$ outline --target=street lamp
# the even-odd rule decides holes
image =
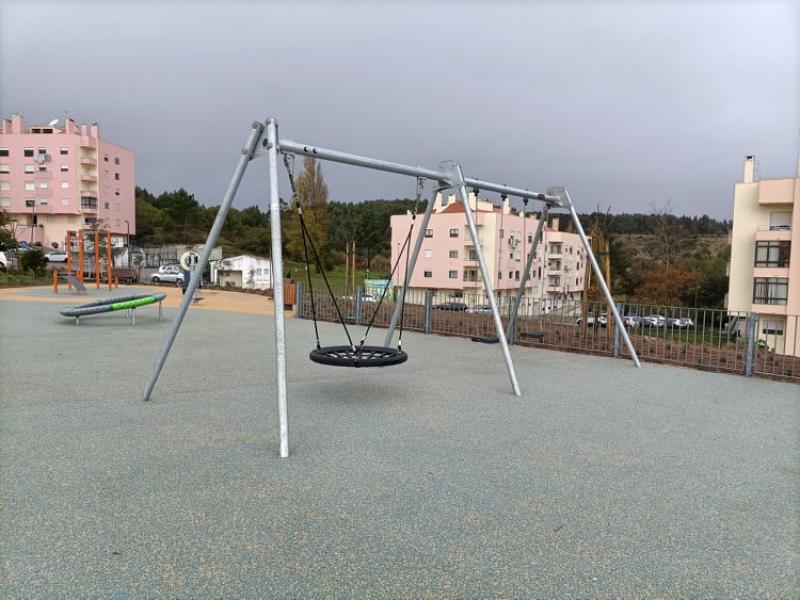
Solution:
[[[128,268],[132,267],[131,266],[131,262],[130,239],[130,229],[128,220],[123,220],[126,225],[126,236],[127,256]]]

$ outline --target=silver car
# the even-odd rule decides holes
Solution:
[[[183,274],[179,265],[167,265],[159,268],[158,272],[152,274],[150,277],[151,282],[155,283],[166,282],[170,282],[180,284],[183,282]]]

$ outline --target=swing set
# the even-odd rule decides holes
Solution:
[[[292,193],[292,208],[297,214],[300,222],[317,347],[309,353],[310,360],[325,365],[344,367],[382,367],[402,364],[409,359],[402,347],[402,338],[405,294],[420,251],[436,195],[447,189],[453,189],[462,204],[478,262],[488,303],[492,312],[496,333],[514,393],[518,397],[521,393],[507,340],[513,332],[522,293],[529,274],[534,252],[529,254],[524,276],[514,302],[507,332],[504,327],[497,305],[489,272],[484,257],[467,190],[471,188],[522,199],[526,206],[530,199],[544,204],[537,234],[540,238],[542,225],[550,208],[566,209],[571,217],[608,304],[608,308],[618,326],[634,364],[639,368],[640,362],[592,251],[567,190],[562,187],[553,187],[542,193],[465,177],[460,165],[453,161],[443,161],[436,170],[390,162],[299,143],[279,138],[277,121],[270,117],[264,123],[254,122],[198,262],[198,269],[204,269],[221,232],[227,215],[249,162],[264,155],[268,159],[269,196],[273,273],[283,273],[278,172],[278,155],[282,153]],[[321,264],[318,249],[309,235],[294,180],[293,161],[296,155],[413,177],[417,180],[417,194],[410,227],[402,248],[392,269],[391,278],[404,254],[406,259],[404,280],[382,346],[368,346],[365,342],[389,287],[384,288],[377,306],[360,341],[354,342]],[[286,342],[283,280],[277,277],[274,283],[276,380],[279,429],[279,456],[288,458],[288,408],[286,366]],[[322,274],[347,340],[347,345],[323,346],[320,341],[310,267],[312,258]],[[192,278],[144,390],[143,399],[148,401],[190,304],[200,278]],[[431,199],[427,204],[412,251],[409,253],[419,205],[426,179],[434,183]],[[399,323],[398,346],[392,347],[393,335]]]

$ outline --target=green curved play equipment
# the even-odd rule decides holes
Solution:
[[[135,309],[141,306],[159,303],[159,321],[161,318],[161,303],[166,297],[166,293],[156,293],[154,294],[141,294],[111,298],[83,304],[61,310],[60,314],[67,317],[75,318],[77,324],[80,317],[122,310],[131,310],[132,322],[135,325]]]

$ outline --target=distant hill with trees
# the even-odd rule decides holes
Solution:
[[[728,259],[727,233],[731,223],[706,216],[673,216],[668,205],[662,209],[654,206],[650,213],[603,213],[599,211],[578,215],[585,229],[600,225],[609,241],[613,291],[624,297],[645,302],[716,307],[721,306],[727,289],[725,266]],[[347,242],[355,239],[359,266],[380,274],[390,272],[390,217],[414,209],[414,199],[381,199],[366,201],[329,201],[321,171],[310,159],[297,177],[298,194],[310,215],[311,232],[320,248],[326,270],[343,265]],[[141,243],[203,243],[218,211],[219,206],[204,206],[187,190],[181,189],[156,195],[143,188],[136,187],[137,241]],[[231,208],[219,240],[226,254],[248,253],[269,257],[271,246],[269,215],[256,205],[242,209]],[[283,253],[288,260],[303,261],[303,255],[296,215],[284,198],[281,207]],[[571,229],[570,219],[562,217],[560,227],[566,230]],[[424,201],[417,207],[420,212],[426,207]]]

